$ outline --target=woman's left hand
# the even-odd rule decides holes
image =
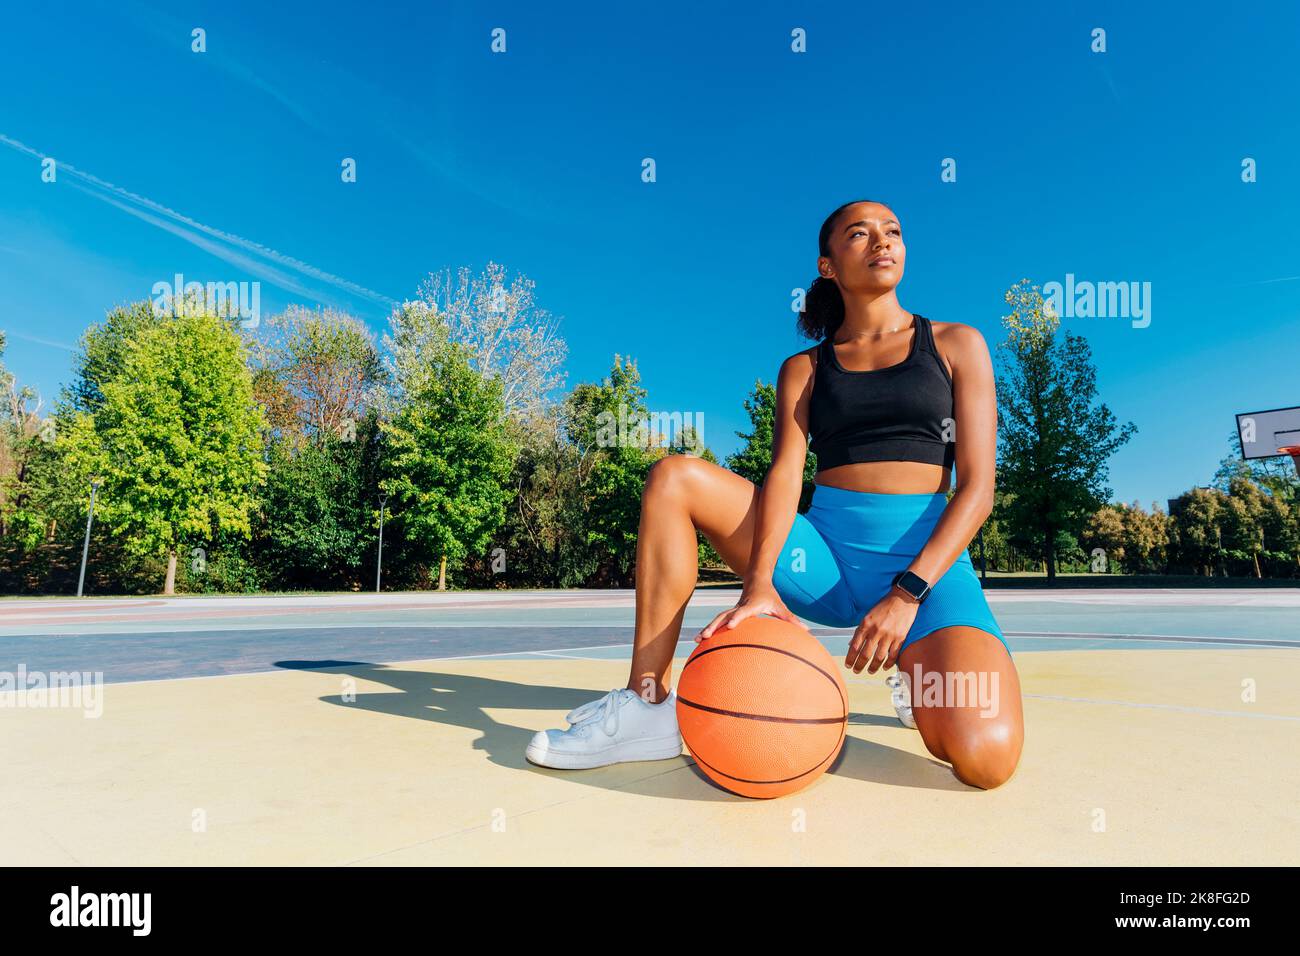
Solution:
[[[866,614],[855,631],[846,656],[845,665],[859,675],[865,666],[870,674],[875,673],[883,666],[886,670],[895,665],[899,649],[906,637],[917,615],[919,604],[904,597],[894,588]]]

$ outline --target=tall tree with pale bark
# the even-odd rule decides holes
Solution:
[[[460,268],[454,280],[448,270],[430,274],[420,287],[419,301],[445,318],[451,339],[469,346],[473,367],[486,377],[499,377],[502,389],[502,400],[508,415],[524,422],[553,403],[566,378],[563,368],[568,349],[558,330],[558,319],[537,305],[533,293],[535,282],[520,275],[509,279],[502,265],[490,261],[481,274],[473,275],[467,267]]]

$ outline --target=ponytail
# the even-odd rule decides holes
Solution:
[[[797,325],[800,332],[807,338],[821,340],[833,334],[844,321],[845,309],[843,297],[835,280],[818,276],[807,290],[804,301],[804,308],[799,314]],[[849,206],[864,202],[878,202],[874,200],[854,200],[840,206],[826,218],[820,229],[818,242],[819,256],[830,256],[830,238],[840,214]]]

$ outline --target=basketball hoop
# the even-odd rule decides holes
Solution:
[[[1299,476],[1300,474],[1300,445],[1283,446],[1277,450],[1279,454],[1291,456]]]

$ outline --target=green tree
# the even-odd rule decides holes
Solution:
[[[1290,503],[1300,500],[1300,479],[1290,457],[1278,456],[1247,461],[1243,459],[1243,451],[1239,434],[1234,429],[1228,436],[1229,453],[1220,462],[1212,486],[1225,493],[1229,493],[1233,479],[1246,479],[1283,501]]]
[[[412,556],[439,560],[439,589],[445,588],[447,562],[459,563],[472,553],[482,553],[504,521],[511,492],[508,484],[516,452],[506,420],[500,379],[480,375],[471,364],[470,348],[449,338],[444,320],[434,310],[417,306],[395,311],[388,340],[392,345],[395,415],[382,423],[381,488],[389,497],[393,520]]]
[[[1125,530],[1123,511],[1124,505],[1108,505],[1104,506],[1090,516],[1081,543],[1084,550],[1091,556],[1094,549],[1100,549],[1105,552],[1105,570],[1111,573],[1117,572],[1124,564],[1126,557],[1127,536]]]
[[[505,565],[499,578],[494,570],[491,577],[516,586],[539,585],[560,588],[584,585],[596,573],[599,564],[598,553],[587,545],[581,492],[595,459],[592,455],[583,456],[576,444],[567,439],[557,408],[532,414],[515,426],[518,454],[511,482],[515,494],[500,539]]]
[[[508,416],[524,422],[545,411],[552,402],[551,394],[562,386],[565,377],[562,367],[568,348],[558,333],[558,320],[534,301],[535,282],[519,274],[508,280],[504,266],[489,261],[483,271],[471,277],[469,268],[460,267],[454,280],[449,269],[430,274],[421,285],[418,296],[420,305],[443,316],[452,339],[466,346],[476,371],[483,377],[499,379]]]
[[[628,586],[633,576],[642,491],[651,466],[662,454],[649,430],[646,396],[635,361],[616,354],[611,372],[601,383],[580,383],[566,399],[562,413],[566,434],[584,461],[578,495],[584,519],[582,523],[584,544],[598,567],[595,583]]]
[[[717,465],[717,459],[695,427],[682,421],[679,414],[649,414],[635,364],[616,355],[614,367],[604,382],[579,384],[552,413],[548,409],[518,422],[520,452],[512,479],[515,494],[499,542],[505,563],[481,574],[487,583],[537,584],[555,587],[628,583],[633,577],[642,490],[651,465],[668,454],[688,454]],[[701,536],[698,557],[701,564],[722,564],[721,558]]]
[[[19,386],[16,378],[2,363],[7,339],[0,329],[0,539],[8,539],[12,535],[28,548],[40,535],[44,520],[36,498],[33,465],[53,437],[52,422],[42,422],[40,415],[41,402],[33,389],[27,386]]]
[[[165,553],[168,559],[163,593],[174,593],[177,553],[181,545],[223,534],[249,535],[255,491],[268,470],[261,456],[262,410],[254,401],[244,347],[232,322],[204,308],[193,307],[154,323],[140,322],[113,344],[117,367],[99,365],[86,405],[70,414],[68,428],[58,436],[71,478],[82,481],[93,475],[103,481],[96,507],[105,523],[125,539],[129,551],[138,555]],[[123,314],[139,314],[136,306]]]
[[[1107,570],[1113,573],[1122,572],[1131,574],[1158,573],[1165,569],[1168,529],[1166,515],[1154,506],[1149,514],[1136,501],[1131,505],[1120,503],[1105,505],[1090,517],[1081,542],[1084,549],[1090,556],[1093,548],[1102,548],[1106,553]]]
[[[295,306],[269,319],[248,335],[255,393],[267,411],[269,425],[266,454],[271,470],[259,504],[259,517],[251,552],[267,583],[280,588],[360,587],[363,569],[372,567],[377,543],[374,516],[379,496],[375,471],[379,429],[372,401],[386,374],[372,333],[359,319],[332,309],[312,310]]]
[[[1227,496],[1214,488],[1195,488],[1176,498],[1171,507],[1171,528],[1170,539],[1174,562],[1179,565],[1193,569],[1194,573],[1212,577],[1216,572],[1216,567],[1222,570],[1223,544],[1221,526],[1226,508]]]
[[[274,435],[294,438],[296,443],[325,434],[351,441],[386,373],[372,333],[359,319],[334,309],[310,309],[294,306],[269,319],[247,335],[257,397],[266,407]]]
[[[726,467],[757,485],[762,484],[772,463],[774,426],[776,403],[776,387],[757,379],[753,389],[743,403],[751,424],[749,433],[739,432],[735,434],[745,441],[740,449],[728,456],[724,463]],[[809,503],[817,469],[816,455],[810,452],[806,455],[803,472],[803,491],[799,508],[805,511]]]
[[[160,326],[168,320],[167,316],[158,312],[151,301],[143,301],[116,307],[107,313],[104,321],[90,326],[82,336],[78,353],[74,361],[74,383],[65,392],[61,404],[68,404],[75,411],[94,412],[104,400],[102,385],[120,374],[122,363],[133,342],[142,331]]]
[[[994,505],[990,516],[983,525],[976,540],[972,545],[971,556],[976,563],[983,562],[982,570],[1019,570],[1012,566],[1011,544],[1007,537],[1005,516],[1007,512],[1008,502],[1014,497],[1004,490],[994,487]]]
[[[1012,535],[1029,541],[1045,562],[1049,581],[1055,578],[1058,548],[1082,533],[1086,520],[1110,498],[1110,491],[1105,485],[1108,458],[1137,431],[1131,422],[1119,427],[1108,406],[1097,401],[1096,373],[1086,339],[1067,332],[1058,340],[1059,317],[1045,307],[1039,288],[1023,280],[1007,291],[1006,300],[1013,310],[1003,319],[1009,336],[999,347],[1002,370],[998,380],[999,425],[999,483],[1016,494],[1007,511]]]
[[[26,552],[45,546],[80,544],[78,530],[84,522],[89,495],[88,475],[75,472],[76,463],[65,458],[66,443],[55,439],[74,428],[73,417],[78,413],[92,413],[103,403],[102,384],[120,373],[129,342],[141,329],[158,326],[165,319],[156,313],[151,302],[145,301],[112,308],[103,321],[89,326],[81,337],[79,349],[74,359],[74,382],[62,389],[51,415],[37,424],[35,439],[24,443],[21,487],[15,491],[9,528],[16,544]]]
[[[259,520],[251,551],[269,586],[283,589],[351,588],[360,586],[367,573],[372,574],[377,539],[373,521],[378,489],[374,474],[379,434],[378,419],[372,414],[362,420],[349,440],[326,431],[299,445],[284,437],[276,437],[267,447],[269,475],[259,501]]]
[[[56,443],[61,423],[59,411],[41,418],[41,402],[32,388],[21,385],[0,363],[0,591],[7,593],[46,593],[73,590],[77,578],[89,489],[86,483],[73,474]],[[98,560],[88,566],[86,584],[89,590],[139,591],[142,573],[148,573],[145,563],[124,553],[118,541],[104,534],[102,526],[94,528],[92,552]],[[0,332],[0,349],[2,353],[4,336]]]
[[[1126,537],[1126,570],[1135,574],[1161,573],[1167,570],[1169,529],[1169,518],[1154,502],[1150,512],[1144,511],[1136,501],[1122,512]]]

